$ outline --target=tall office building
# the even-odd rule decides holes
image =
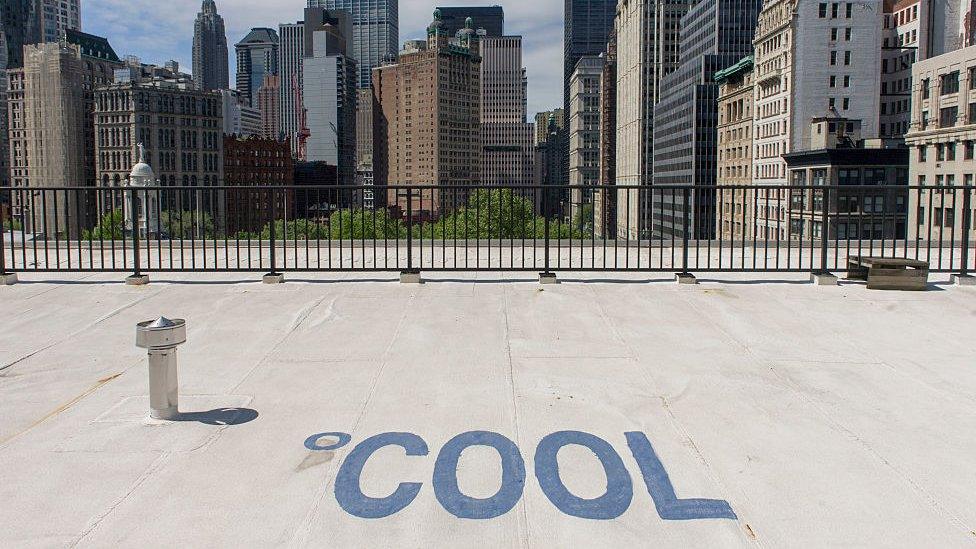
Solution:
[[[502,37],[485,37],[480,40],[481,66],[481,127],[483,148],[482,161],[482,182],[487,185],[510,185],[527,186],[533,184],[534,144],[533,125],[527,122],[527,81],[522,59],[522,36],[506,36]]]
[[[68,29],[65,42],[24,46],[24,67],[9,71],[10,153],[11,184],[14,188],[96,186],[96,177],[94,117],[94,88],[113,82],[114,70],[124,66],[106,39]],[[50,235],[57,233],[77,237],[95,215],[95,203],[78,201],[79,195],[74,195],[60,205],[48,204],[43,218],[46,225],[37,231]],[[19,195],[14,195],[13,215],[37,215],[38,211],[30,212],[31,203],[18,203]]]
[[[295,23],[279,24],[280,39],[279,46],[278,68],[280,77],[280,110],[279,129],[291,142],[293,156],[298,156],[300,144],[304,138],[300,138],[301,124],[304,108],[302,104],[303,74],[303,65],[305,53],[304,21],[299,21]]]
[[[578,63],[570,81],[569,142],[569,183],[574,186],[570,194],[570,214],[573,220],[577,219],[581,212],[592,205],[593,190],[580,187],[591,187],[598,184],[599,174],[600,102],[600,82],[603,72],[605,57],[601,56],[583,56]]]
[[[197,89],[208,91],[229,88],[228,50],[223,18],[217,12],[215,0],[203,0],[201,10],[198,14],[194,26],[193,49],[193,79]]]
[[[782,155],[811,149],[812,120],[830,112],[832,116],[861,121],[860,136],[868,140],[879,136],[883,11],[883,0],[821,3],[792,0],[773,0],[766,2],[760,14],[755,37],[753,179],[756,186],[785,185],[789,183],[787,164]],[[788,197],[781,191],[758,190],[754,233],[760,234],[783,229],[778,205]]]
[[[716,220],[714,187],[717,181],[717,136],[718,114],[717,105],[719,88],[714,79],[715,73],[733,65],[752,52],[752,43],[762,0],[697,0],[680,21],[679,66],[661,80],[659,99],[654,111],[653,185],[685,185],[696,187],[688,196],[689,203],[685,204],[683,195],[679,194],[674,201],[665,200],[652,213],[652,234],[682,236],[686,219],[692,238],[711,238]],[[670,192],[662,197],[670,198]]]
[[[557,131],[566,127],[566,121],[565,110],[562,108],[557,108],[549,111],[538,112],[535,116],[535,145],[547,143],[552,135],[552,131],[550,131],[550,118]]]
[[[715,80],[719,86],[718,107],[718,143],[717,168],[719,185],[732,185],[740,187],[720,194],[717,214],[717,237],[726,240],[743,240],[755,237],[753,220],[755,215],[753,201],[746,198],[752,194],[746,189],[753,184],[752,174],[754,103],[753,56],[749,55],[733,65],[716,73]]]
[[[615,31],[610,38],[604,60],[600,83],[599,177],[598,183],[602,186],[595,190],[593,200],[593,212],[595,235],[601,237],[616,235],[616,208],[617,202],[616,189],[610,188],[616,184],[616,118],[617,114],[616,93],[617,67],[617,41]]]
[[[967,193],[976,185],[976,139],[976,106],[971,102],[976,90],[976,46],[970,46],[916,63],[913,70],[912,122],[906,140],[910,150],[910,185],[925,186],[938,189],[944,186],[967,187]],[[965,202],[963,192],[938,190],[934,192],[910,192],[908,235],[910,241],[961,241],[968,230],[970,241],[976,240],[976,201]]]
[[[303,101],[307,114],[307,126],[310,134],[306,146],[306,159],[311,162],[324,162],[338,167],[338,180],[340,185],[354,185],[356,166],[355,150],[356,136],[356,90],[357,68],[356,61],[350,57],[352,25],[350,14],[340,10],[332,11],[321,8],[306,8],[304,21],[305,57],[303,61]]]
[[[241,92],[248,106],[256,106],[258,102],[257,94],[262,85],[266,74],[278,74],[278,59],[279,37],[275,30],[268,28],[254,28],[235,46],[237,61],[236,89]]]
[[[373,91],[377,110],[374,114],[374,176],[376,185],[419,185],[437,187],[480,184],[481,180],[481,62],[478,38],[472,28],[463,31],[457,44],[452,43],[454,37],[446,33],[440,11],[434,10],[434,21],[428,28],[427,42],[409,41],[396,63],[373,69]],[[409,209],[416,218],[436,218],[465,199],[463,191],[445,193],[433,188],[412,193]],[[406,190],[390,191],[389,202],[406,212],[408,207]]]
[[[568,113],[570,104],[569,82],[579,60],[584,56],[597,56],[605,52],[610,35],[614,27],[614,22],[617,6],[617,0],[565,0],[564,43],[564,109]],[[637,44],[644,43],[638,36]]]
[[[772,0],[765,3],[759,19],[755,40],[755,96],[756,122],[754,176],[759,184],[787,185],[786,167],[782,155],[788,152],[809,149],[811,121],[833,107],[845,118],[861,120],[863,138],[877,138],[879,133],[880,74],[883,21],[882,0],[866,0],[856,4],[843,2],[821,3],[792,0]],[[836,28],[836,41],[831,39]]]
[[[653,107],[661,96],[661,80],[678,67],[679,22],[687,11],[690,0],[620,0],[616,21],[617,51],[617,133],[616,184],[629,186],[652,185],[654,176],[653,143],[654,114]],[[650,236],[650,192],[630,191],[617,193],[617,232],[619,236],[634,239]]]
[[[471,6],[449,7],[439,7],[445,32],[450,36],[455,36],[457,32],[465,28],[467,20],[471,18],[471,28],[478,30],[483,29],[488,37],[500,37],[505,35],[504,28],[504,11],[502,6]]]
[[[399,19],[398,0],[309,0],[308,7],[318,7],[330,10],[344,10],[352,15],[352,48],[350,56],[359,63],[358,86],[362,90],[371,86],[373,68],[379,66],[385,62],[395,60],[399,45]]]
[[[36,0],[35,15],[40,41],[47,42],[56,42],[63,39],[67,30],[81,31],[81,17],[80,0]]]
[[[266,75],[261,89],[258,94],[258,110],[260,114],[260,130],[259,134],[266,139],[282,139],[280,126],[281,114],[280,101],[281,93],[281,78],[277,75]]]
[[[8,82],[7,70],[16,69],[23,67],[23,46],[37,41],[36,24],[34,17],[34,0],[5,0],[0,3],[0,187],[6,187],[10,184],[9,169],[9,149],[7,96]]]
[[[912,68],[914,63],[958,49],[972,41],[972,0],[904,0],[897,2],[884,2],[884,10],[881,69],[881,95],[879,133],[882,138],[894,139],[903,138],[909,128],[911,116]]]

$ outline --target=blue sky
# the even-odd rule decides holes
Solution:
[[[529,114],[562,105],[562,66],[563,0],[523,0],[519,1],[491,0],[400,0],[400,40],[424,37],[426,25],[431,21],[434,5],[502,5],[506,13],[506,30],[508,34],[521,34],[524,38],[524,58],[529,80]],[[82,23],[84,31],[107,37],[119,55],[136,54],[145,62],[160,64],[175,58],[188,73],[191,69],[191,58],[193,22],[200,7],[200,0],[82,0]],[[241,39],[252,26],[277,27],[278,23],[300,20],[307,0],[217,0],[218,11],[224,18],[231,51],[230,67],[232,84],[235,68],[232,44]]]

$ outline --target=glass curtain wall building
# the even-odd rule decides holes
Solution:
[[[370,87],[372,82],[372,69],[381,65],[386,61],[395,61],[399,49],[398,16],[398,0],[309,0],[308,8],[324,8],[328,10],[343,10],[351,13],[353,29],[353,43],[352,56],[358,63],[358,87],[362,89]]]
[[[752,44],[762,0],[700,0],[691,6],[681,21],[678,68],[662,80],[660,98],[654,110],[653,149],[653,185],[690,185],[695,187],[686,206],[679,194],[673,208],[670,200],[652,212],[652,234],[683,236],[683,225],[686,207],[693,238],[711,238],[714,234],[716,217],[714,212],[715,186],[717,181],[718,99],[719,86],[714,79],[715,73],[733,65],[752,52]]]

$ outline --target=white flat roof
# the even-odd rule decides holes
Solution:
[[[976,337],[976,291],[936,281],[925,293],[873,292],[857,284],[816,288],[799,275],[712,277],[693,287],[614,276],[618,282],[578,279],[543,288],[525,274],[446,275],[421,286],[396,284],[383,275],[309,276],[274,287],[256,283],[253,275],[154,275],[149,287],[125,287],[116,275],[35,275],[21,274],[21,284],[0,288],[0,546],[448,546],[766,546],[961,546],[976,543]],[[147,355],[135,346],[135,323],[161,315],[188,320],[188,342],[178,350],[183,422],[148,422]]]

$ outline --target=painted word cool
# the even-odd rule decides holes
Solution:
[[[634,485],[621,457],[609,443],[594,435],[577,431],[560,431],[544,437],[536,448],[533,467],[538,484],[549,501],[561,512],[571,516],[596,520],[609,520],[619,517],[630,508],[634,493]],[[435,461],[432,482],[435,497],[445,510],[458,518],[484,520],[498,517],[512,510],[523,495],[526,477],[526,464],[519,449],[513,441],[501,434],[485,431],[471,431],[455,436],[442,447]],[[400,447],[407,457],[420,457],[429,455],[428,444],[420,437],[411,433],[392,432],[380,434],[363,440],[350,451],[340,467],[335,480],[335,497],[341,508],[353,516],[369,519],[388,517],[402,510],[412,503],[422,489],[422,483],[402,482],[389,496],[377,498],[366,496],[360,487],[363,469],[374,453],[385,447]],[[641,477],[660,518],[666,520],[737,519],[728,501],[713,499],[678,499],[668,474],[647,436],[640,432],[627,432],[625,436],[630,451],[638,465]],[[585,499],[573,494],[561,478],[557,456],[560,449],[573,445],[587,448],[598,458],[607,480],[606,493],[594,499]],[[477,445],[495,450],[501,459],[501,488],[489,498],[474,498],[463,493],[459,487],[457,469],[462,452]],[[333,432],[312,435],[304,443],[310,451],[332,451],[351,443],[350,434]],[[322,444],[323,439],[336,440],[331,444]]]

